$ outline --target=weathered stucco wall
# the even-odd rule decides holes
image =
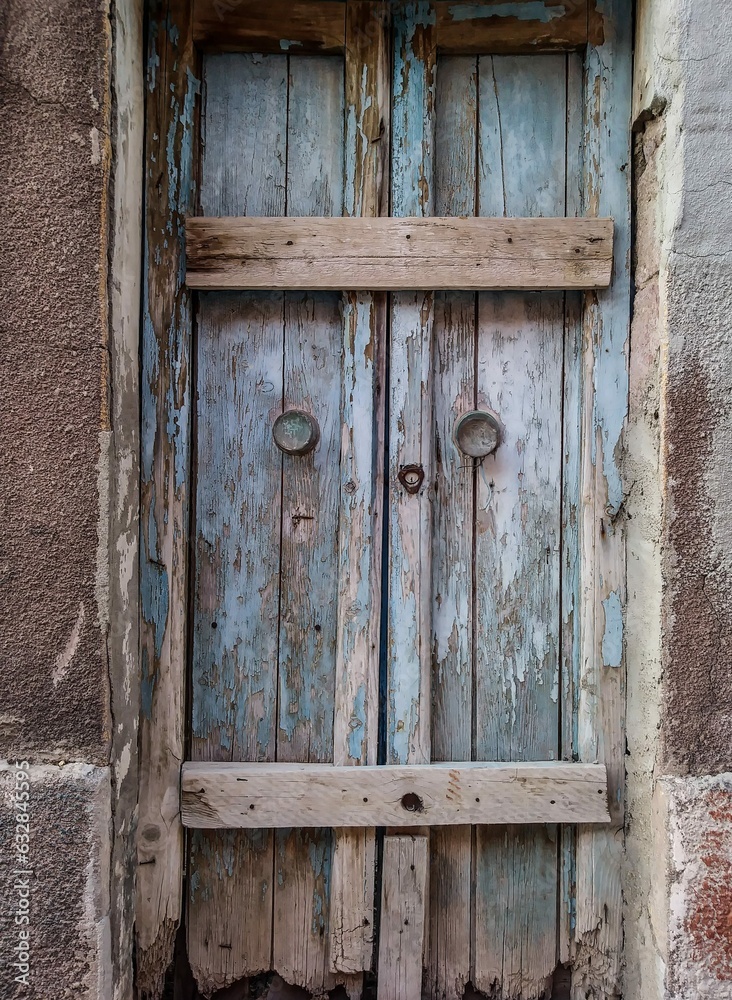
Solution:
[[[626,1000],[666,996],[678,1000],[732,998],[732,611],[728,597],[732,575],[732,212],[732,28],[713,0],[642,0],[639,5],[635,87],[636,149],[636,295],[631,347],[631,405],[626,474],[629,493],[628,718],[628,802],[626,894]]]
[[[0,509],[2,513],[0,709],[0,947],[0,995],[10,998],[131,996],[131,883],[136,794],[137,646],[137,328],[139,312],[139,235],[141,148],[141,5],[123,2],[116,11],[97,0],[9,0],[0,8],[0,287],[0,394],[4,446],[0,454]],[[15,981],[13,962],[19,927],[15,920],[25,887],[11,877],[15,855],[14,761],[27,761],[29,844],[29,917],[30,975],[28,985]]]

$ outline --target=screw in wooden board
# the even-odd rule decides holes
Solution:
[[[409,812],[423,812],[424,808],[424,803],[422,798],[414,792],[402,795],[401,802],[404,809]]]
[[[275,444],[283,453],[294,456],[302,456],[314,450],[320,439],[320,431],[318,423],[314,416],[302,410],[296,409],[291,409],[284,412],[277,417],[272,428],[272,432]]]

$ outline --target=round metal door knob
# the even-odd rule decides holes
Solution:
[[[316,419],[305,411],[297,409],[290,409],[278,416],[273,425],[272,431],[275,444],[283,453],[294,456],[304,455],[314,450],[320,439],[320,430]]]
[[[465,456],[475,459],[482,459],[495,452],[501,443],[503,430],[502,426],[497,416],[489,411],[473,410],[460,415],[455,422],[453,434],[456,445]]]

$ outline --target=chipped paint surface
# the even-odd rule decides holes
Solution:
[[[602,603],[605,615],[605,623],[602,641],[602,654],[604,665],[611,667],[621,667],[623,652],[623,609],[619,594],[614,590]]]
[[[431,422],[429,380],[433,311],[433,294],[392,294],[390,375],[391,393],[389,420],[389,534],[391,549],[389,568],[387,763],[427,763],[430,757],[429,690],[430,640],[426,625],[429,620],[432,499]],[[431,3],[406,3],[395,11],[392,130],[392,214],[396,216],[424,216],[433,214],[434,195],[433,186],[434,110],[436,74],[435,13]],[[423,489],[414,497],[402,488],[397,477],[401,468],[408,465],[421,465],[426,475]]]
[[[160,0],[152,5],[148,24],[147,85],[147,126],[145,158],[146,211],[144,220],[141,401],[142,405],[141,458],[141,614],[142,702],[141,747],[146,763],[141,780],[138,886],[138,977],[140,988],[154,994],[159,990],[180,914],[183,839],[177,811],[178,770],[183,754],[186,646],[185,607],[187,584],[190,443],[190,298],[184,287],[184,219],[195,203],[193,153],[199,84],[183,0]]]
[[[495,4],[475,3],[454,4],[448,7],[449,14],[455,22],[489,18],[504,18],[511,17],[523,21],[536,21],[546,24],[557,18],[563,17],[566,12],[565,7],[557,3],[548,3],[543,0],[528,0],[528,2],[494,3]]]

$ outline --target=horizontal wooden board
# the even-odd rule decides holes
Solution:
[[[555,762],[523,763],[439,763],[427,765],[401,765],[338,767],[326,764],[216,763],[186,762],[182,770],[182,818],[185,826],[196,828],[381,827],[441,826],[463,824],[602,823],[609,822],[605,769],[602,765]]]
[[[190,217],[187,221],[187,284],[194,289],[402,290],[419,289],[510,290],[586,289],[607,287],[611,277],[613,224],[611,219],[537,218],[232,218]]]
[[[207,51],[243,51],[265,53],[342,53],[345,42],[345,3],[313,2],[309,0],[202,0],[193,0],[193,31],[195,43]]]
[[[595,0],[487,0],[478,3],[460,0],[434,0],[434,30],[438,51],[447,54],[497,54],[573,50],[586,46],[590,32],[595,37],[602,33],[602,19],[596,10]],[[346,4],[324,0],[203,0],[194,0],[193,28],[195,43],[207,51],[243,51],[267,53],[289,51],[295,53],[339,53],[345,50],[346,41],[345,22]],[[380,22],[378,12],[374,15],[375,27],[369,35],[377,33]],[[358,5],[364,0],[347,0],[350,6]]]
[[[508,3],[503,0],[490,0],[482,2],[456,2],[452,0],[439,0],[435,3],[438,50],[442,53],[461,55],[515,54],[578,49],[588,43],[588,9],[596,7],[593,0],[541,0],[537,3],[530,0],[514,0]]]

